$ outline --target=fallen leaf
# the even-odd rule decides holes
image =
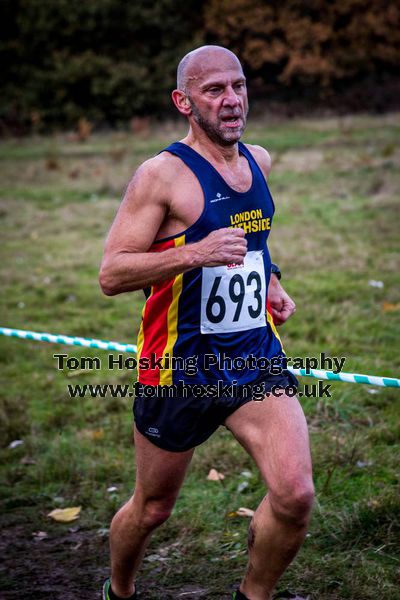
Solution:
[[[74,547],[73,545],[72,550],[78,550],[82,545],[82,541],[78,542]]]
[[[379,506],[379,501],[374,499],[367,502],[367,506],[371,508],[375,508]]]
[[[28,465],[32,465],[36,464],[36,462],[32,457],[28,456],[24,456],[20,461],[21,464]]]
[[[58,522],[70,522],[78,518],[79,518],[79,514],[81,510],[80,505],[79,507],[72,507],[61,509],[55,509],[47,515],[53,519]]]
[[[250,519],[254,514],[254,510],[243,507],[240,507],[239,509],[235,511],[231,511],[226,514],[226,518],[249,517]]]
[[[382,281],[378,280],[369,280],[368,283],[371,287],[380,288],[380,289],[384,287],[384,283]]]
[[[400,303],[396,303],[396,304],[388,302],[383,302],[382,308],[382,312],[386,313],[387,312],[395,312],[400,310]]]
[[[255,511],[251,509],[243,507],[240,507],[236,512],[237,516],[250,517],[250,518],[253,517]]]
[[[65,502],[65,498],[60,496],[56,496],[53,498],[53,502],[59,505],[63,504]]]
[[[83,429],[78,432],[78,436],[81,438],[90,439],[96,441],[101,440],[104,436],[104,430],[102,429],[95,430],[87,429]]]
[[[97,530],[97,534],[102,537],[104,537],[108,536],[109,532],[109,529],[107,528],[101,528]]]
[[[241,472],[241,476],[247,478],[251,478],[252,476],[252,475],[251,471],[247,470],[245,470]]]
[[[146,560],[150,562],[158,562],[156,563],[168,561],[168,557],[164,557],[159,554],[152,554],[148,556],[143,560]]]
[[[236,518],[238,516],[237,511],[231,511],[226,514],[227,519],[228,518]]]
[[[42,531],[36,531],[38,532],[33,532],[32,535],[34,539],[39,541],[48,537],[48,535],[46,532]]]
[[[8,446],[8,448],[13,449],[14,449],[24,444],[24,441],[22,440],[13,440]]]
[[[249,483],[248,481],[244,481],[240,483],[237,488],[237,492],[240,493],[242,492],[249,487]]]
[[[207,478],[207,480],[212,481],[219,481],[225,479],[225,475],[222,475],[224,474],[218,472],[216,469],[212,468],[209,472]]]
[[[375,463],[374,462],[370,460],[366,461],[360,461],[360,460],[356,462],[356,466],[359,468],[364,468],[370,466],[371,466]]]

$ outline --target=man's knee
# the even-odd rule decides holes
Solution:
[[[148,500],[142,505],[140,513],[140,521],[142,526],[146,529],[152,530],[163,524],[170,516],[174,505],[174,500],[164,499],[158,499],[156,500]]]
[[[312,508],[314,500],[314,486],[311,478],[292,478],[294,479],[287,483],[281,491],[270,492],[270,500],[272,508],[277,517],[300,527],[305,525],[309,518]]]

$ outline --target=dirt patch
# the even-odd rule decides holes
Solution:
[[[108,541],[97,534],[86,531],[70,531],[55,535],[49,534],[45,539],[35,539],[28,527],[19,525],[3,528],[0,540],[0,553],[3,559],[0,569],[1,590],[0,600],[21,600],[27,598],[60,600],[99,599],[101,583],[108,574]]]
[[[0,569],[0,600],[24,600],[30,598],[37,600],[100,600],[103,580],[109,576],[109,561],[108,538],[96,532],[85,530],[74,531],[74,527],[61,533],[50,534],[44,538],[32,535],[31,528],[27,525],[13,525],[3,528],[0,540],[0,554],[3,560]],[[202,585],[174,585],[173,569],[167,577],[162,564],[152,569],[152,574],[140,576],[138,587],[141,598],[148,600],[198,600],[211,597],[221,600],[228,600],[232,595],[214,594]],[[164,581],[160,590],[160,579]]]

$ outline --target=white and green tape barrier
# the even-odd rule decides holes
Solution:
[[[30,340],[91,348],[98,348],[104,350],[132,353],[137,353],[137,346],[133,344],[124,344],[116,342],[87,338],[46,333],[41,333],[23,330],[0,327],[0,335]],[[331,371],[312,369],[294,369],[289,367],[288,370],[295,375],[310,377],[318,379],[332,380],[360,384],[367,384],[386,387],[395,387],[400,388],[400,379],[352,373],[335,373]]]
[[[289,371],[298,376],[308,376],[319,379],[334,380],[351,383],[377,385],[375,386],[394,387],[400,387],[400,379],[376,376],[354,373],[348,373],[344,372],[336,373],[330,371],[314,369],[293,369],[288,367]]]
[[[116,342],[87,338],[46,333],[40,333],[29,331],[0,327],[0,335],[11,337],[15,337],[23,339],[77,346],[81,346],[89,348],[98,348],[104,350],[135,353],[137,352],[137,346],[132,344],[123,344]]]

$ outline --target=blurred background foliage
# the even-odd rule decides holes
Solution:
[[[172,0],[126,2],[122,0],[2,0],[0,4],[0,52],[1,68],[0,123],[1,131],[14,133],[75,125],[82,117],[97,125],[120,126],[136,116],[170,116],[172,112],[169,95],[174,86],[177,63],[187,51],[204,43],[214,43],[227,46],[237,53],[244,65],[253,97],[297,112],[317,106],[332,108],[337,112],[359,109],[377,111],[393,110],[399,106],[400,88],[397,67],[400,62],[400,5],[386,0],[310,0],[188,0],[184,3]]]

